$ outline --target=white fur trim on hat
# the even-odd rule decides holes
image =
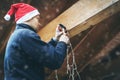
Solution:
[[[15,22],[18,24],[18,23],[22,23],[28,20],[29,20],[35,16],[39,14],[40,14],[38,10],[34,10],[30,12],[25,15]]]
[[[4,17],[5,20],[8,21],[9,21],[11,17],[9,16],[11,15],[6,14]]]

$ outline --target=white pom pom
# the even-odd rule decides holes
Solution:
[[[7,21],[9,21],[11,17],[9,16],[11,15],[6,14],[8,15],[5,15],[4,19]]]

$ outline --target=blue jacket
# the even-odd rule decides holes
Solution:
[[[53,40],[52,40],[48,43],[43,42],[35,31],[29,26],[25,24],[17,24],[15,31],[14,31],[10,37],[6,47],[6,51],[4,61],[4,68],[5,80],[44,80],[45,73],[44,72],[44,67],[47,67],[54,70],[55,69],[59,69],[62,64],[66,55],[66,53],[67,45],[63,42],[57,42]]]

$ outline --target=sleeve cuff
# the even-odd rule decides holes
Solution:
[[[57,41],[57,38],[55,37],[51,38],[55,41]]]

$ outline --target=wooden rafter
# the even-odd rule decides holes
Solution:
[[[49,42],[50,38],[54,36],[55,29],[58,24],[61,23],[65,25],[69,31],[70,32],[70,36],[72,37],[77,34],[87,29],[92,25],[94,25],[105,19],[118,12],[119,10],[120,12],[120,5],[118,5],[118,2],[120,0],[89,0],[91,1],[87,0],[88,1],[84,0],[81,0],[77,2],[71,7],[55,19],[52,21],[41,30],[40,30],[38,34],[40,35],[43,40],[47,42],[48,40]],[[117,4],[115,4],[116,2]],[[119,6],[116,6],[117,5]]]

